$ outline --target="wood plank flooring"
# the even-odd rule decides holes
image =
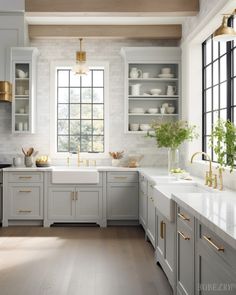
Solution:
[[[144,231],[139,227],[110,227],[102,229],[95,227],[56,227],[52,228],[30,227],[11,227],[7,228],[0,228],[0,295],[171,295],[172,291],[164,274],[154,261],[153,249],[149,243],[144,240]]]

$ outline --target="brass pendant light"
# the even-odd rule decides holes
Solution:
[[[89,71],[89,69],[86,63],[86,52],[82,50],[82,43],[83,39],[81,38],[79,39],[80,43],[80,51],[77,51],[76,54],[76,63],[74,67],[73,68],[73,72],[77,75],[87,75]]]
[[[232,15],[224,15],[223,18],[221,26],[214,32],[213,36],[213,40],[215,41],[222,42],[226,42],[236,40],[236,33],[233,27],[228,26],[228,22],[229,18],[233,15],[235,15],[235,11]]]
[[[12,100],[12,84],[10,82],[6,81],[0,81],[0,101],[5,102],[11,102]]]

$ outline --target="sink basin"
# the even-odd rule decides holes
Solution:
[[[52,183],[59,184],[95,184],[99,183],[99,173],[97,169],[88,167],[54,167],[52,171]]]
[[[212,192],[213,194],[213,189],[203,186],[200,185],[196,183],[168,183],[170,184],[166,184],[156,185],[154,191],[154,201],[155,205],[160,212],[167,218],[172,222],[174,221],[175,217],[175,206],[174,202],[171,198],[172,194],[175,193],[207,193]]]
[[[165,175],[167,176],[160,176],[152,177],[153,181],[154,180],[156,184],[160,184],[171,183],[178,181],[176,177],[175,176],[171,176]]]

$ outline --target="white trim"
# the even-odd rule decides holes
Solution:
[[[56,119],[56,85],[55,81],[56,77],[56,73],[55,69],[58,67],[72,67],[76,61],[72,60],[55,60],[50,63],[50,157],[53,159],[64,159],[68,156],[68,152],[62,153],[56,153],[56,125],[55,123]],[[104,153],[81,153],[81,158],[91,158],[89,159],[97,158],[95,159],[108,158],[109,156],[109,62],[105,61],[90,61],[86,64],[90,67],[104,67]],[[76,158],[78,155],[72,155],[71,158]]]

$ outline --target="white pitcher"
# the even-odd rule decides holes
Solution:
[[[131,86],[131,95],[138,96],[140,95],[140,88],[141,84],[134,84],[132,85]]]
[[[141,70],[134,67],[135,68],[131,68],[130,73],[130,78],[136,79],[137,78],[141,78],[142,76],[142,71]]]
[[[167,94],[168,96],[175,95],[176,94],[176,90],[177,90],[176,86],[168,85],[167,88]]]

